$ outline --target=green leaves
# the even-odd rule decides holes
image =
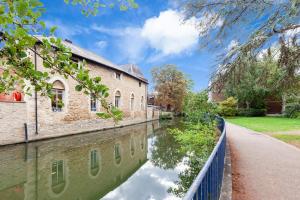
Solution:
[[[27,15],[29,6],[28,2],[24,0],[20,1],[17,1],[16,3],[16,7],[17,13],[19,17],[25,17],[23,16]]]
[[[40,19],[45,10],[42,3],[38,0],[2,0],[0,4],[0,23],[1,31],[0,38],[1,42],[0,59],[0,65],[4,70],[0,74],[0,93],[6,92],[8,93],[16,88],[16,86],[20,87],[26,95],[31,95],[33,91],[38,91],[43,96],[52,97],[52,84],[48,82],[52,75],[58,75],[68,79],[74,79],[77,83],[74,90],[87,95],[94,94],[100,102],[105,114],[98,114],[104,118],[111,118],[116,122],[122,119],[123,113],[118,109],[110,106],[106,99],[109,95],[108,88],[101,81],[101,77],[91,77],[85,60],[79,61],[80,64],[73,60],[71,50],[64,46],[60,38],[50,37],[43,37],[38,38],[33,35],[53,35],[58,27],[52,27],[48,30],[44,21]],[[107,6],[96,1],[74,0],[65,0],[66,4],[70,2],[74,5],[79,4],[85,11],[86,15],[95,14],[99,8]],[[43,61],[43,68],[38,67],[38,70],[35,69],[34,60],[35,56],[39,60]],[[60,106],[64,106],[62,103]]]
[[[0,4],[0,15],[1,15],[5,13],[5,6]]]
[[[54,26],[50,28],[50,33],[52,36],[55,32],[57,28],[58,27]]]

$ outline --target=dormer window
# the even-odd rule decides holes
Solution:
[[[121,80],[121,73],[117,72],[115,73],[116,79]]]

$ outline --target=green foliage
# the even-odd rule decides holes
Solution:
[[[64,2],[68,4],[70,3],[75,6],[78,5],[81,7],[81,11],[83,15],[87,16],[92,15],[97,15],[99,11],[99,8],[105,8],[107,7],[112,8],[116,6],[118,4],[121,11],[126,11],[130,8],[138,8],[138,4],[134,1],[136,0],[111,0],[105,1],[95,0],[89,1],[91,0],[64,0]]]
[[[195,124],[186,124],[186,126],[183,130],[177,129],[170,130],[170,132],[181,145],[181,151],[188,152],[188,159],[186,163],[189,167],[183,171],[179,175],[179,180],[176,187],[170,188],[169,191],[180,197],[183,197],[190,187],[196,177],[208,158],[214,147],[218,138],[217,135],[215,124]]]
[[[287,104],[285,110],[284,115],[289,118],[300,118],[300,104],[298,103],[289,103],[291,104]]]
[[[260,109],[265,108],[265,101],[267,97],[272,96],[278,97],[284,91],[275,84],[280,80],[282,75],[282,71],[277,63],[270,54],[266,56],[261,60],[255,60],[250,57],[245,56],[243,60],[240,61],[239,68],[233,71],[231,76],[227,77],[227,79],[224,85],[225,96],[233,96],[237,98],[239,104],[247,108],[253,108]]]
[[[230,97],[225,100],[221,102],[220,103],[218,109],[218,113],[222,116],[235,116],[237,113],[237,104],[238,100],[233,97]]]
[[[185,98],[183,111],[185,115],[185,119],[188,121],[198,123],[203,122],[210,116],[214,116],[215,113],[216,115],[216,106],[213,102],[209,102],[208,96],[208,92],[207,91],[203,91],[197,93],[189,92]]]
[[[177,141],[176,141],[174,136],[170,134],[165,130],[168,129],[164,127],[155,132],[156,138],[154,141],[154,146],[157,147],[152,150],[151,160],[154,165],[167,170],[168,169],[173,169],[177,166],[178,162],[179,164],[185,155],[186,157],[186,152],[181,151],[181,144]]]
[[[260,0],[244,1],[238,0],[222,1],[194,0],[182,1],[182,8],[186,15],[186,20],[195,17],[198,21],[199,33],[203,36],[200,42],[205,47],[214,45],[223,47],[223,42],[236,41],[237,45],[228,50],[224,55],[220,56],[221,63],[215,76],[217,77],[221,76],[223,80],[235,74],[235,70],[244,70],[240,63],[245,57],[250,56],[256,59],[256,55],[266,46],[270,46],[276,39],[280,45],[280,53],[279,64],[283,73],[279,81],[273,84],[286,90],[295,88],[295,72],[299,67],[300,48],[299,43],[299,33],[297,30],[300,26],[299,22],[300,16],[300,5],[299,0],[288,0],[284,1],[268,0],[264,1]],[[238,31],[231,30],[238,30],[242,27],[253,27],[242,34]]]
[[[238,110],[238,115],[241,116],[252,117],[261,116],[265,116],[266,114],[266,109],[260,109],[250,108],[246,109],[248,108],[243,109],[245,108],[241,108],[239,109]]]
[[[159,118],[161,120],[168,120],[173,118],[173,113],[169,112],[162,112]]]
[[[122,115],[119,110],[110,107],[106,101],[108,94],[108,88],[101,83],[101,77],[91,77],[87,68],[84,60],[79,64],[72,60],[72,54],[70,49],[64,46],[59,38],[52,37],[43,37],[43,39],[38,38],[34,35],[41,35],[45,36],[49,31],[52,36],[57,28],[57,27],[46,28],[45,22],[40,19],[45,11],[42,3],[38,0],[2,0],[0,4],[0,44],[1,48],[0,53],[0,64],[1,68],[0,79],[0,93],[9,93],[17,87],[22,89],[26,94],[30,95],[35,91],[44,96],[52,97],[51,91],[52,85],[49,81],[51,75],[56,74],[73,79],[78,83],[75,89],[82,92],[87,95],[95,94],[96,98],[100,100],[107,115],[98,115],[107,118],[109,116],[116,121],[120,119]],[[97,9],[104,6],[97,1],[76,0],[65,0],[66,3],[70,2],[74,5],[78,4],[82,6],[83,13],[87,15],[92,14],[96,14]],[[43,60],[44,69],[40,71],[35,69],[34,62],[27,56],[29,52],[33,53],[39,58]],[[133,7],[137,6],[134,0],[115,1],[124,9],[124,6]]]

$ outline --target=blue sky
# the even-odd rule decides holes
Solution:
[[[193,23],[194,21],[190,20],[184,25],[180,20],[181,14],[172,3],[174,1],[158,0],[136,0],[140,7],[137,9],[131,9],[125,12],[119,11],[118,8],[111,9],[109,8],[101,9],[97,16],[86,17],[81,14],[79,7],[64,4],[61,0],[55,0],[49,1],[43,0],[46,10],[43,19],[48,26],[59,26],[56,35],[60,37],[72,40],[75,44],[94,52],[117,64],[122,64],[133,63],[139,66],[146,77],[151,81],[151,67],[160,66],[166,64],[175,64],[191,78],[194,82],[194,90],[198,91],[207,87],[210,75],[217,63],[217,56],[224,51],[218,49],[212,50],[199,48],[199,35]]]

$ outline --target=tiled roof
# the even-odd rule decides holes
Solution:
[[[125,73],[142,81],[148,83],[148,80],[146,79],[145,78],[139,69],[135,65],[135,69],[131,71],[126,68],[127,67],[123,68],[124,64],[122,67],[117,65],[94,53],[88,50],[82,48],[74,44],[70,41],[67,41],[63,40],[62,43],[67,47],[71,49],[73,55],[78,56],[91,61],[101,64],[108,67]],[[39,36],[35,36],[40,40],[44,39],[48,39],[48,37]]]
[[[144,76],[142,72],[141,72],[139,67],[137,65],[133,64],[128,64],[124,65],[121,65],[120,68],[132,75],[141,79],[145,79],[143,80],[146,81],[147,83],[147,81]]]

